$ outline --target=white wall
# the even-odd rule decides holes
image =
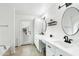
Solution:
[[[14,9],[12,8],[10,8],[3,6],[0,5],[0,25],[8,25],[8,27],[4,27],[0,26],[0,45],[12,46],[10,47],[14,48],[14,42],[15,44],[14,40],[15,42],[14,37]]]

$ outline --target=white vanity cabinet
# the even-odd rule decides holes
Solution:
[[[56,41],[50,41],[49,38],[45,39],[44,37],[41,36],[37,36],[35,37],[34,42],[37,49],[39,52],[42,52],[43,51],[43,48],[44,46],[43,45],[45,45],[45,49],[46,51],[45,52],[46,53],[46,56],[71,56],[71,51],[69,55],[69,51],[68,50],[66,50],[66,48],[64,48],[65,45],[63,46],[62,44],[59,44],[63,42],[58,41],[56,42]],[[43,44],[43,43],[45,43]],[[42,42],[42,43],[41,43]],[[64,43],[63,44],[64,44]]]
[[[56,47],[50,44],[46,43],[46,56],[55,56],[56,54]]]
[[[43,44],[39,42],[42,41],[44,42],[42,43],[46,43],[43,41],[44,40],[39,37],[41,36],[37,37],[39,36],[35,36],[34,41],[34,43],[38,51],[41,52],[41,50],[43,46]]]
[[[46,43],[42,42],[42,40],[38,38],[37,37],[34,41],[36,47],[39,52],[42,52],[43,47],[44,49],[45,44]]]
[[[46,56],[55,56],[56,50],[55,52],[55,48],[48,45],[46,45]]]
[[[56,52],[56,56],[71,56],[71,55],[61,49],[57,47]]]
[[[46,44],[46,56],[69,56],[71,55],[61,49],[57,47],[54,45],[50,44]]]

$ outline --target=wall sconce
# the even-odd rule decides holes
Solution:
[[[48,26],[52,26],[57,25],[57,21],[55,21],[52,19],[50,19],[50,23],[49,21]]]
[[[71,3],[66,3],[63,5],[58,7],[58,9],[62,8],[64,6],[68,7],[69,6],[73,4]]]

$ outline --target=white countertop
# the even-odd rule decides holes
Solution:
[[[79,45],[66,43],[63,41],[62,41],[53,40],[57,38],[52,38],[41,35],[36,35],[36,37],[43,41],[44,43],[48,43],[47,42],[57,47],[70,54],[71,55],[75,56],[79,56]]]

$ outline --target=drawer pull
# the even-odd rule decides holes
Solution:
[[[60,54],[60,56],[64,56],[62,55]]]
[[[50,48],[51,48],[49,45],[47,46]]]
[[[56,55],[51,55],[54,56]]]

